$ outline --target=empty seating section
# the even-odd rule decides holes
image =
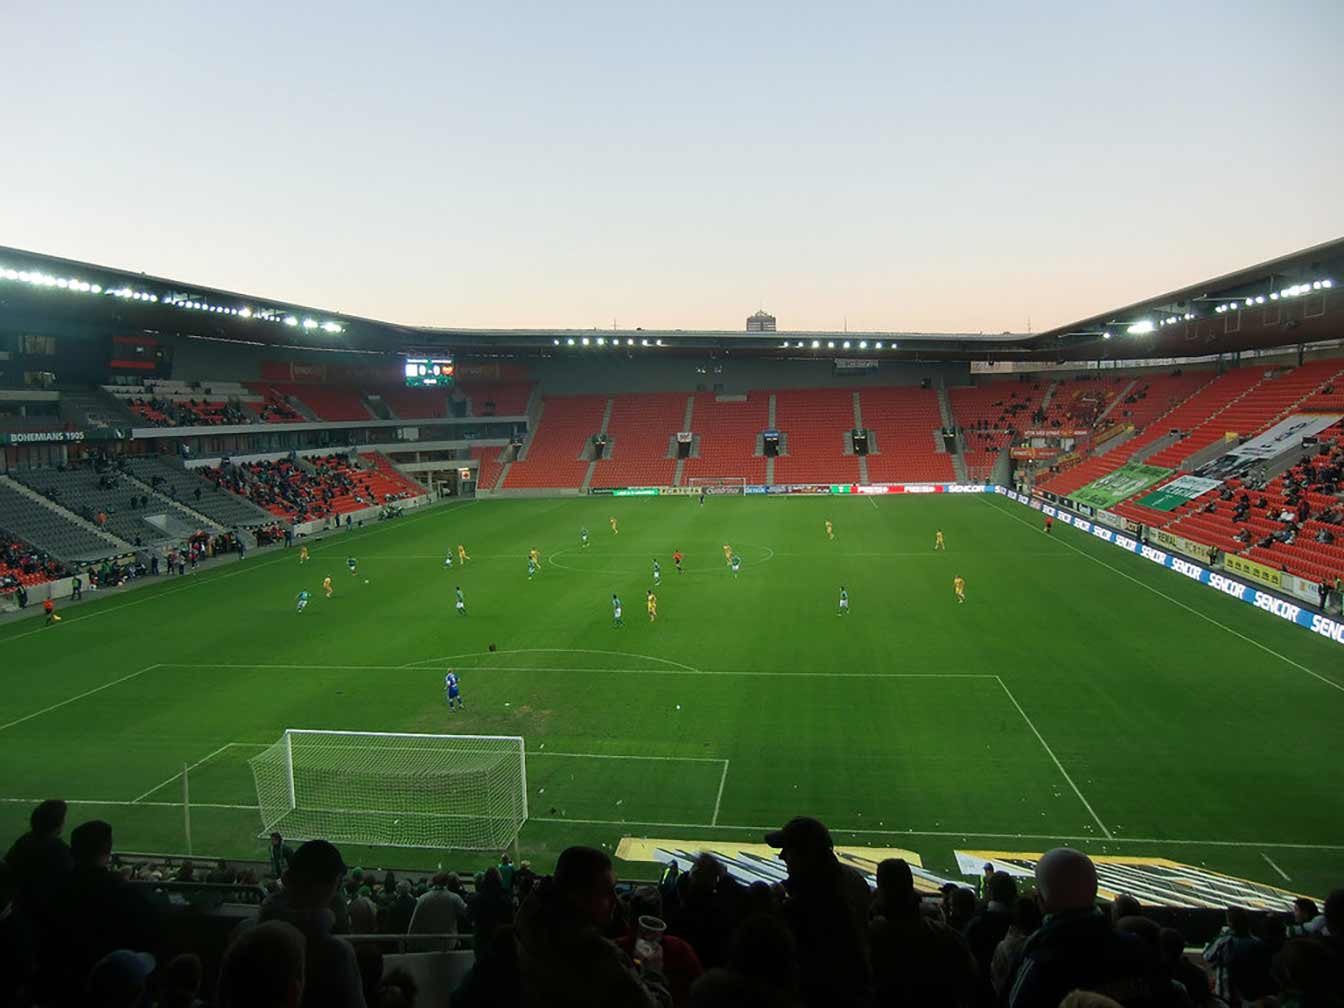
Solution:
[[[66,574],[65,568],[56,560],[45,552],[0,529],[0,594],[6,593],[21,585],[27,587],[46,582]]]
[[[252,503],[221,491],[218,483],[204,478],[198,470],[187,470],[170,457],[145,456],[127,459],[127,469],[137,479],[151,486],[156,492],[183,502],[226,528],[254,526],[274,521],[268,512]]]
[[[1135,441],[1136,448],[1146,446],[1162,438],[1173,428],[1190,435],[1163,448],[1147,459],[1148,464],[1173,468],[1178,468],[1182,460],[1201,447],[1205,447],[1231,428],[1223,426],[1220,416],[1232,402],[1244,395],[1263,380],[1263,372],[1253,368],[1243,368],[1226,373],[1174,411],[1160,424]]]
[[[308,422],[308,418],[296,410],[286,399],[285,395],[272,385],[256,385],[251,390],[262,397],[262,402],[245,404],[245,408],[249,408],[254,411],[258,420],[264,423],[295,423]]]
[[[403,473],[384,455],[378,452],[360,452],[359,457],[367,467],[363,472],[366,481],[362,484],[381,501],[386,501],[388,497],[404,499],[425,494],[427,489],[411,477]]]
[[[768,394],[752,391],[744,399],[726,399],[720,402],[714,393],[696,393],[692,424],[693,431],[699,438],[698,457],[685,460],[683,478],[744,477],[748,483],[764,484],[766,473],[766,459],[756,454],[758,437],[768,426]]]
[[[14,472],[11,476],[31,489],[125,541],[134,545],[180,539],[185,534],[201,530],[204,522],[185,508],[159,496],[151,496],[142,485],[111,468],[100,473],[91,467],[60,470],[48,469]],[[139,500],[149,497],[145,507],[140,507]]]
[[[473,446],[470,450],[470,457],[478,461],[478,487],[487,490],[494,489],[505,463],[499,461],[499,457],[504,450],[502,446],[494,446]]]
[[[1048,386],[1041,382],[1030,383],[1002,381],[969,387],[951,387],[948,391],[954,421],[963,432],[963,454],[969,478],[985,479],[1016,431],[1022,431],[1044,423],[1040,408]]]
[[[448,389],[424,388],[408,388],[404,386],[391,386],[374,390],[391,410],[395,418],[404,419],[442,418],[449,416],[448,402],[449,394]]]
[[[455,388],[467,397],[470,403],[470,415],[475,416],[493,415],[498,416],[515,416],[524,415],[534,387],[532,382],[458,382]]]
[[[1108,423],[1117,422],[1126,423],[1140,430],[1144,429],[1154,420],[1167,413],[1216,377],[1212,371],[1195,372],[1136,377],[1134,385],[1125,396],[1123,401],[1115,406],[1107,418]]]
[[[543,401],[541,419],[526,450],[526,459],[513,463],[505,480],[505,489],[540,488],[577,488],[582,484],[589,463],[581,457],[592,436],[599,432],[607,401],[606,396],[547,397]]]
[[[681,429],[688,398],[686,392],[615,396],[607,431],[611,438],[609,456],[598,461],[592,480],[592,486],[661,486],[673,483],[677,460],[668,457],[674,435]]]
[[[776,459],[773,476],[775,484],[804,483],[857,482],[860,475],[857,456],[844,454],[845,435],[854,428],[853,392],[847,389],[801,389],[776,392],[775,426],[786,436],[788,454]]]
[[[877,454],[870,454],[865,462],[872,482],[932,481],[952,481],[956,477],[951,455],[936,451],[936,435],[942,426],[937,390],[909,387],[865,388],[860,393],[863,426],[874,433]]]
[[[0,482],[0,527],[27,542],[65,561],[97,559],[118,555],[123,549],[70,518],[31,499],[17,489]]]
[[[359,391],[355,388],[330,385],[317,385],[285,383],[271,385],[279,393],[299,400],[321,419],[327,421],[371,420],[376,418],[366,405]]]
[[[1096,425],[1100,416],[1132,381],[1132,377],[1086,375],[1058,382],[1040,426],[1046,429],[1091,429]]]

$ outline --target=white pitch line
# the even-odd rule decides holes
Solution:
[[[212,759],[235,744],[231,742],[227,742],[201,759],[187,766],[184,771],[179,771],[159,784],[145,792],[133,800],[133,802],[141,802],[151,794],[179,779],[183,773],[187,773]]]
[[[160,663],[156,663],[112,681],[85,691],[81,693],[6,723],[0,726],[1,732],[25,722],[137,677],[145,673],[164,666]]]
[[[869,494],[867,497],[868,502],[873,506],[874,510],[880,510],[877,505],[875,497]]]
[[[1344,685],[1330,679],[1291,659],[1248,636],[1175,598],[1061,538],[1055,538],[1055,542],[1189,612],[1203,620],[1252,645],[1283,662],[1304,672],[1339,691],[1344,692]],[[986,500],[988,506],[1031,528],[1036,526],[1018,515]]]
[[[996,676],[1001,687],[1011,702],[1040,743],[1059,771],[1108,840],[1114,839],[1113,835],[1099,817],[1051,748],[1001,677]]]
[[[637,668],[526,666],[471,666],[453,665],[458,671],[499,673],[516,672],[539,672],[673,676],[792,677],[816,678],[819,673],[807,672],[739,670],[711,670],[668,668],[659,669]],[[198,663],[170,663],[162,663],[168,667],[212,669],[324,669],[338,671],[388,671],[421,672],[437,671],[424,666],[392,665],[246,664]],[[895,673],[835,672],[823,674],[825,678],[893,679],[993,679],[998,677],[990,673]]]
[[[1033,840],[1064,841],[1095,844],[1102,842],[1100,837],[1085,835],[1010,833],[1006,834],[960,831],[881,830],[837,828],[832,831],[838,835],[900,837],[938,837],[970,840]],[[1256,848],[1286,850],[1344,851],[1344,844],[1321,844],[1278,842],[1255,842],[1135,837],[1113,837],[1109,843],[1230,848]],[[778,824],[763,826],[698,823],[682,823],[638,820],[614,820],[537,817],[529,817],[528,822],[539,822],[628,827],[633,826],[653,826],[677,829],[709,829],[765,833],[778,828]],[[149,808],[182,808],[182,802],[134,802],[127,800],[67,799],[68,804],[103,806]],[[256,812],[258,805],[193,802],[190,807]],[[0,804],[38,805],[45,798],[0,797]]]
[[[219,568],[191,576],[188,584],[156,592],[145,589],[144,595],[118,605],[111,605],[85,615],[64,617],[63,622],[68,626],[137,605],[150,602],[189,590],[201,584],[209,584],[253,570],[268,567],[292,558],[291,552],[286,548],[277,555],[249,563],[244,559],[230,565],[230,569]],[[311,547],[313,551],[332,544],[341,545],[375,532],[386,531],[387,527],[382,525],[349,533],[337,541],[337,536],[319,540]],[[478,501],[451,503],[440,508],[430,508],[405,520],[413,521],[426,516],[449,510],[460,510]],[[36,629],[0,637],[0,645],[50,630],[44,626]],[[405,523],[399,522],[394,527]]]
[[[1287,882],[1291,882],[1290,877],[1272,860],[1265,854],[1261,851],[1261,856],[1265,862]]]
[[[711,821],[711,825],[717,826],[722,798],[724,792],[729,765],[729,761],[725,759],[723,762],[723,767]]]
[[[527,758],[542,757],[562,757],[596,759],[664,761],[701,762],[711,763],[727,763],[722,758],[667,755],[634,755],[591,753],[577,753],[534,750],[527,752]]]

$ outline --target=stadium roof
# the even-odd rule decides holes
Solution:
[[[1344,310],[1344,237],[1037,334],[793,331],[762,333],[693,330],[497,329],[408,326],[0,246],[0,306],[20,305],[87,322],[113,322],[123,327],[274,347],[381,353],[404,352],[513,355],[625,351],[794,357],[878,356],[888,359],[1030,361],[1055,362],[1193,356],[1318,341],[1339,336],[1338,318]]]

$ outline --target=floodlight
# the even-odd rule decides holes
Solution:
[[[835,345],[834,341],[827,341],[827,349],[834,349]]]
[[[817,340],[813,340],[811,344],[811,349],[816,349],[820,347],[820,342]]]
[[[883,350],[883,341],[876,341],[873,347],[877,350]]]
[[[284,324],[288,326],[293,327],[298,325],[298,320],[293,316],[286,316],[284,320]]]
[[[572,336],[567,339],[567,346],[575,346],[575,340]]]
[[[842,348],[847,350],[850,349],[851,345],[850,341],[843,341]]]
[[[1155,327],[1151,320],[1144,319],[1129,326],[1126,331],[1131,335],[1145,334],[1153,332]]]
[[[605,345],[605,338],[599,336],[596,341],[599,346]]]
[[[1328,279],[1322,279],[1321,284],[1322,288],[1328,289],[1332,287],[1332,280]]]
[[[582,345],[586,346],[590,345],[590,339],[587,337],[583,337],[581,341]]]

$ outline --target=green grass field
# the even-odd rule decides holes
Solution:
[[[568,843],[616,844],[622,836],[757,841],[762,830],[801,812],[822,817],[845,843],[915,850],[929,868],[955,872],[954,849],[1038,851],[1064,841],[1096,854],[1160,855],[1319,896],[1344,878],[1344,772],[1338,758],[1344,679],[1338,647],[1064,526],[1045,536],[1036,515],[1000,497],[757,499],[550,499],[453,504],[316,544],[305,568],[294,549],[72,608],[55,628],[33,619],[0,628],[0,825],[21,832],[32,801],[57,794],[73,802],[72,819],[108,818],[120,849],[179,853],[185,844],[179,771],[188,763],[194,853],[260,857],[259,819],[248,759],[290,727],[526,736],[531,810],[521,847],[543,867]],[[486,855],[348,849],[352,864],[475,865]],[[468,709],[451,715],[443,705],[443,669],[458,668]],[[643,606],[653,556],[664,565],[657,623],[649,624]],[[474,557],[465,569],[443,569],[444,551],[462,541]],[[723,564],[722,544],[734,546],[745,564],[736,580]],[[543,573],[527,581],[526,550],[543,551]],[[611,593],[624,599],[626,627],[612,627]],[[463,586],[470,615],[454,614],[452,586]],[[850,616],[836,615],[841,583],[852,597]],[[951,581],[966,578],[968,603],[955,604]],[[298,615],[293,598],[304,587],[316,598]],[[932,552],[934,529],[945,530],[947,553]],[[622,876],[647,876],[653,865],[628,864]],[[323,575],[334,577],[336,597],[321,598]],[[680,577],[670,561],[677,547],[688,557]],[[357,579],[344,570],[348,551],[360,559]],[[584,524],[593,544],[578,548]]]

